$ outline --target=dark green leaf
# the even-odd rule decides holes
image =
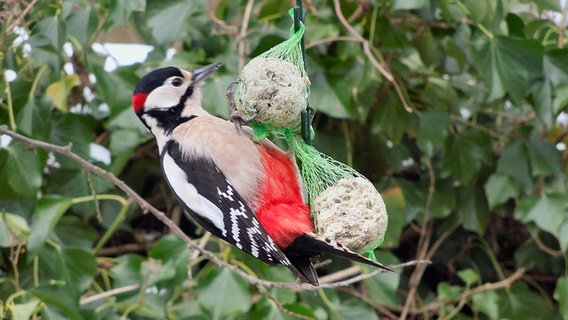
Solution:
[[[123,26],[128,26],[130,17],[132,13],[136,10],[141,10],[141,3],[134,1],[110,0],[109,8],[110,10],[110,15],[109,19],[116,25]]]
[[[470,285],[474,284],[480,280],[479,274],[477,273],[472,269],[465,269],[463,270],[458,272],[458,276],[459,276],[461,280],[465,282],[467,286],[472,286]]]
[[[476,183],[472,183],[455,190],[458,191],[457,204],[457,208],[459,215],[463,221],[463,226],[466,230],[470,230],[478,233],[479,234],[484,234],[485,230],[491,219],[491,213],[489,210],[486,198],[486,193],[483,188]]]
[[[509,199],[518,196],[520,192],[519,187],[517,182],[511,178],[511,177],[499,174],[494,174],[490,176],[484,187],[487,196],[487,200],[491,209],[497,205],[504,203]]]
[[[66,20],[67,30],[69,30],[68,35],[75,38],[80,44],[84,46],[90,44],[91,38],[96,32],[96,29],[99,21],[97,15],[96,11],[89,8],[81,8],[72,13]],[[124,3],[130,2],[129,0]]]
[[[530,163],[533,175],[553,175],[560,174],[561,170],[561,154],[552,143],[547,140],[541,139],[533,136],[526,143],[526,148]]]
[[[558,279],[554,293],[554,299],[558,302],[560,314],[565,318],[568,318],[568,276],[565,276]]]
[[[42,183],[42,172],[46,159],[46,154],[41,150],[32,151],[22,144],[17,142],[13,142],[6,147],[0,149],[0,184],[2,187],[2,191],[0,194],[0,199],[9,200],[27,198],[25,199],[35,198],[37,194],[38,190]]]
[[[499,317],[500,303],[500,297],[496,291],[483,291],[474,295],[472,299],[473,303],[473,308],[477,311],[482,312],[486,315],[492,320],[496,320],[500,319]]]
[[[437,291],[438,297],[442,300],[454,301],[459,300],[461,292],[462,292],[463,288],[459,286],[454,285],[450,285],[445,282],[443,282],[438,285]]]
[[[441,111],[431,111],[420,114],[420,124],[417,139],[418,146],[430,157],[443,146],[448,135],[448,129],[451,124],[451,122],[447,112]]]
[[[137,255],[130,254],[126,254],[119,257],[117,263],[111,270],[116,276],[114,286],[116,288],[134,284],[143,284],[143,279],[141,275],[141,265],[143,258]]]
[[[554,312],[543,296],[529,289],[525,283],[517,282],[513,286],[501,305],[501,313],[506,314],[513,319],[555,319]]]
[[[179,1],[177,0],[149,0],[146,4],[146,16],[148,25],[152,32],[154,39],[160,44],[165,45],[170,44],[175,41],[184,39],[188,34],[188,32],[192,25],[195,27],[195,24],[189,25],[190,17],[196,18],[202,16],[207,9],[205,3],[188,0]]]
[[[81,220],[76,216],[64,215],[58,222],[53,231],[53,237],[57,243],[60,243],[66,246],[70,246],[79,247],[85,250],[91,250],[94,242],[99,236],[95,229]]]
[[[367,288],[369,296],[375,301],[379,301],[380,303],[392,306],[396,306],[400,303],[397,292],[398,288],[399,288],[401,275],[398,273],[392,272],[394,273],[387,272],[371,278],[366,281]],[[400,261],[394,255],[389,252],[377,251],[376,256],[378,261],[385,265],[397,264]]]
[[[99,90],[100,96],[109,107],[111,114],[111,119],[113,118],[125,110],[131,111],[131,104],[132,92],[136,84],[139,79],[134,72],[134,67],[121,67],[116,69],[111,72],[107,72],[102,66],[94,66],[93,71],[97,81],[97,90]]]
[[[32,228],[28,244],[28,249],[30,252],[34,252],[40,249],[51,233],[57,223],[62,216],[72,204],[71,200],[67,198],[51,195],[53,196],[46,196],[40,199],[37,203],[34,211],[32,223]]]
[[[445,153],[444,166],[450,170],[458,180],[465,184],[469,183],[481,168],[482,164],[491,160],[492,156],[492,151],[490,147],[491,143],[491,139],[487,134],[477,131],[468,131],[461,134],[448,137],[445,147],[446,147]]]
[[[312,63],[310,70],[310,79],[311,83],[309,105],[317,111],[322,112],[332,117],[339,118],[350,118],[350,115],[331,85],[325,75],[325,69],[319,66],[315,63]]]
[[[154,280],[155,282],[162,281],[169,281],[165,284],[171,286],[180,283],[187,277],[187,271],[189,259],[189,252],[184,241],[178,237],[169,234],[168,236],[162,237],[149,253],[149,257],[160,261],[161,266],[159,275]]]
[[[29,39],[29,43],[32,48],[32,62],[38,67],[45,65],[47,65],[53,69],[57,74],[62,68],[61,59],[62,49],[61,51],[66,35],[66,30],[57,16],[51,16],[37,22],[32,31]]]
[[[212,319],[220,319],[240,315],[248,311],[252,305],[249,290],[246,281],[227,269],[216,269],[208,273],[199,283],[197,288],[198,300],[203,308],[208,311]]]
[[[63,316],[68,319],[77,320],[81,320],[82,316],[80,315],[77,300],[73,301],[64,287],[59,285],[45,285],[28,290],[28,292],[38,298],[44,303],[46,304],[46,310],[43,311],[44,315],[47,311],[48,314],[52,312],[50,309],[55,308],[55,314],[60,314],[59,317]],[[48,319],[52,319],[49,316]]]
[[[518,182],[523,190],[528,193],[532,190],[533,184],[530,172],[529,165],[528,156],[522,142],[519,140],[514,140],[505,146],[498,161],[498,164],[496,172],[499,174],[511,177]]]
[[[500,98],[506,93],[510,94],[515,101],[519,101],[527,95],[532,84],[542,76],[544,49],[537,41],[500,36],[496,36],[478,53],[479,69],[486,81],[490,94],[490,99],[495,99]]]
[[[35,97],[28,100],[26,103],[16,115],[16,120],[18,127],[24,134],[37,139],[48,139],[51,132],[51,105],[49,100],[45,97]]]
[[[521,203],[515,213],[515,216],[526,222],[532,221],[541,229],[559,237],[559,229],[563,224],[566,219],[566,213],[568,209],[568,198],[563,194],[551,194],[540,197],[536,201],[532,201],[525,205],[527,200],[523,200],[524,203]]]
[[[347,319],[370,320],[375,320],[379,318],[372,307],[359,299],[349,299],[347,300],[342,300],[340,304],[334,306],[332,315],[333,314],[336,319]]]
[[[492,12],[490,11],[494,10],[494,3],[488,0],[464,0],[463,3],[464,7],[467,11],[466,12],[473,22],[478,24],[483,23],[483,21],[489,18]]]

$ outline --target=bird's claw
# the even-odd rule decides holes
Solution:
[[[257,118],[259,114],[258,112],[255,112],[252,116],[246,115],[240,111],[234,109],[231,113],[231,119],[240,135],[244,132],[243,131],[242,127],[246,125],[250,122]]]

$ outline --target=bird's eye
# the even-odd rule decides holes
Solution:
[[[178,77],[176,78],[174,78],[171,83],[174,87],[180,87],[183,83],[183,79]]]

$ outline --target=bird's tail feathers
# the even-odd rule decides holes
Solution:
[[[369,259],[351,250],[337,242],[328,238],[325,238],[314,233],[307,233],[296,239],[292,245],[286,249],[291,249],[297,252],[299,251],[311,256],[321,253],[326,253],[369,265],[388,271],[394,271],[389,268],[376,261]]]

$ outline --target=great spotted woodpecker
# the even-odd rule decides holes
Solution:
[[[291,156],[267,140],[253,142],[251,130],[240,130],[231,123],[211,115],[201,107],[201,84],[208,75],[221,67],[222,63],[215,63],[190,72],[174,67],[168,67],[154,70],[141,79],[135,88],[132,100],[134,111],[156,139],[160,155],[163,173],[172,191],[187,213],[206,230],[251,255],[267,263],[285,265],[303,281],[318,286],[318,278],[309,257],[325,252],[389,270],[381,264],[366,258],[329,239],[323,239],[315,234],[309,207],[304,203],[301,179],[296,165]]]

